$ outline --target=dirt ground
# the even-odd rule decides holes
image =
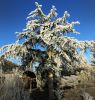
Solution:
[[[71,89],[68,89],[64,91],[64,94],[62,100],[95,100],[95,82],[90,83],[80,84],[79,85]]]
[[[93,82],[91,83],[80,84],[77,86],[72,88],[68,88],[62,91],[65,91],[63,92],[63,96],[61,100],[95,100],[95,82]],[[31,99],[36,100],[48,100],[48,92],[46,91],[41,91],[38,89],[34,90],[31,94]],[[53,99],[56,100],[58,99]]]

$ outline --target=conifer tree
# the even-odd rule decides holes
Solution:
[[[36,62],[38,63],[38,67],[35,70],[38,76],[42,77],[43,73],[45,73],[44,76],[45,77],[51,73],[52,73],[56,76],[59,77],[63,75],[71,75],[76,74],[76,73],[81,71],[90,66],[84,56],[84,52],[85,52],[87,48],[89,48],[93,47],[93,45],[94,41],[79,41],[73,37],[68,37],[68,34],[80,34],[74,28],[74,27],[76,24],[80,24],[78,21],[74,22],[70,22],[66,19],[71,15],[66,11],[65,11],[62,17],[57,17],[57,9],[53,5],[52,8],[49,14],[45,14],[42,10],[42,5],[40,5],[36,2],[35,4],[37,8],[34,11],[30,12],[27,18],[27,21],[25,29],[24,28],[22,32],[16,32],[18,39],[15,43],[7,45],[4,46],[0,48],[1,54],[1,58],[15,58],[21,60],[21,63],[24,68],[27,66],[27,67],[31,67],[32,70]],[[21,40],[24,39],[24,42],[20,43]]]
[[[42,10],[42,5],[39,5],[37,2],[35,3],[37,8],[28,15],[27,20],[26,26],[23,32],[16,32],[17,36],[18,34],[18,39],[15,44],[6,45],[0,49],[2,53],[2,57],[10,57],[17,58],[21,59],[21,62],[23,66],[28,66],[31,64],[36,61],[39,62],[40,67],[38,69],[42,70],[45,69],[49,69],[49,65],[50,67],[50,69],[54,69],[54,70],[59,72],[60,68],[67,72],[74,73],[75,70],[72,70],[85,66],[83,63],[86,63],[86,61],[84,57],[81,52],[84,51],[85,51],[86,48],[91,46],[92,43],[93,45],[93,41],[79,41],[76,39],[75,38],[66,36],[65,34],[69,34],[71,33],[76,34],[80,34],[74,29],[74,25],[79,23],[78,21],[74,22],[70,22],[66,19],[71,15],[66,11],[65,11],[63,16],[58,18],[55,6],[52,6],[52,9],[51,9],[49,14],[46,15]],[[21,39],[25,39],[25,40],[22,44],[18,44]],[[78,47],[80,50],[80,52],[77,52]],[[40,65],[42,64],[43,66]],[[82,61],[82,65],[81,64]],[[82,59],[84,60],[81,60]]]
[[[16,32],[18,39],[15,43],[7,45],[6,45],[0,48],[1,56],[1,58],[15,58],[20,60],[23,67],[24,69],[27,65],[27,67],[31,67],[32,70],[36,62],[38,65],[35,71],[40,80],[42,79],[46,79],[47,82],[47,78],[50,77],[50,80],[48,80],[50,83],[48,87],[51,88],[52,85],[53,87],[53,83],[50,81],[54,81],[55,78],[59,78],[60,81],[60,77],[65,76],[72,75],[76,75],[76,73],[81,71],[84,70],[90,66],[90,65],[87,61],[84,55],[84,53],[87,49],[88,48],[93,48],[95,42],[93,41],[79,41],[73,37],[68,37],[68,34],[80,34],[74,28],[74,27],[76,24],[80,24],[78,21],[74,22],[70,22],[66,19],[71,15],[66,11],[65,11],[62,17],[58,17],[57,14],[55,6],[52,6],[52,9],[51,9],[49,14],[45,14],[42,9],[42,5],[40,5],[36,2],[35,4],[37,8],[34,11],[30,12],[27,18],[27,21],[25,29],[24,28],[22,32]],[[24,40],[24,42],[20,43],[20,42],[23,38]],[[95,48],[94,46],[93,52],[95,52]],[[93,57],[95,58],[95,56],[93,53]],[[52,100],[53,97],[49,98]],[[95,63],[94,59],[93,62],[94,63]],[[50,95],[53,93],[50,91],[51,94]]]

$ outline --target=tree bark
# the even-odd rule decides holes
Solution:
[[[49,99],[47,100],[53,100],[54,99],[53,86],[53,78],[49,78],[48,81],[48,88],[49,92],[48,90],[49,94]]]

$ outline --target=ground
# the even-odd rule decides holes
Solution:
[[[95,100],[95,82],[94,81],[92,82],[89,83],[88,81],[87,83],[85,82],[84,84],[80,84],[75,87],[69,88],[65,88],[63,91],[63,96],[61,100]],[[48,94],[47,93],[49,92],[45,91],[40,91],[40,89],[35,89],[31,94],[31,98],[34,100],[48,100]]]
[[[62,100],[95,100],[95,82],[90,83],[80,84],[74,88],[65,90],[64,93],[63,99]],[[91,99],[91,98],[92,98],[93,99]]]

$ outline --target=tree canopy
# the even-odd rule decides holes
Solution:
[[[42,5],[40,5],[36,2],[35,1],[36,8],[34,11],[30,12],[27,18],[27,21],[25,29],[24,28],[22,32],[16,32],[18,39],[15,43],[7,45],[4,46],[0,48],[1,54],[1,58],[13,58],[20,59],[23,67],[28,66],[29,68],[29,66],[33,67],[33,65],[36,61],[38,63],[38,67],[36,69],[37,72],[42,72],[45,70],[51,70],[58,75],[62,74],[63,73],[67,75],[72,74],[76,74],[78,70],[79,71],[80,71],[90,66],[90,65],[85,58],[84,53],[87,49],[88,48],[93,48],[95,44],[95,41],[80,41],[76,39],[73,37],[68,37],[68,34],[78,34],[80,33],[76,31],[74,27],[76,24],[80,24],[78,21],[74,22],[70,22],[66,19],[71,16],[70,15],[67,11],[65,11],[62,17],[57,17],[57,9],[53,5],[52,8],[49,14],[45,14],[42,10]],[[24,42],[20,43],[21,40],[24,40]]]

